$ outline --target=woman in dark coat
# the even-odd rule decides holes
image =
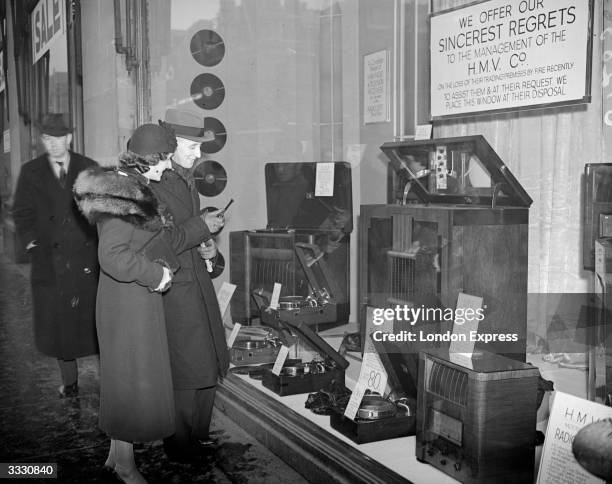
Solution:
[[[173,274],[162,258],[154,258],[142,248],[151,246],[150,239],[162,237],[169,222],[147,182],[158,182],[164,170],[170,166],[168,155],[173,151],[177,141],[159,126],[150,124],[137,128],[128,145],[129,151],[120,156],[120,169],[112,171],[88,171],[79,176],[75,185],[75,194],[80,208],[89,220],[98,224],[99,240],[98,256],[101,270],[96,309],[96,320],[100,351],[100,406],[99,425],[112,439],[106,466],[113,469],[126,482],[146,482],[135,466],[132,443],[136,441],[151,441],[166,437],[174,432],[174,410],[171,373],[163,305],[161,293],[168,288]]]

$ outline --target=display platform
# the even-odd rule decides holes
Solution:
[[[317,415],[305,408],[307,394],[292,395],[281,397],[263,386],[261,381],[254,380],[245,375],[230,375],[218,387],[216,406],[267,447],[312,482],[365,483],[458,483],[454,479],[431,466],[417,461],[415,456],[416,438],[412,436],[358,445],[339,432],[331,428],[328,416]],[[586,398],[586,371],[562,368],[545,361],[542,354],[529,354],[527,360],[539,368],[544,378],[554,381],[556,389],[574,394]],[[345,357],[350,363],[346,371],[345,385],[352,390],[359,376],[361,354],[348,352]],[[344,334],[356,332],[357,325],[349,325],[321,332],[321,336],[334,348],[339,348]],[[549,397],[548,392],[537,416],[537,429],[546,432],[548,418]],[[537,475],[542,446],[537,446],[535,450],[534,483]]]
[[[329,416],[317,415],[304,407],[308,394],[289,395],[282,397],[263,386],[261,381],[251,379],[246,375],[229,374],[218,387],[215,406],[312,482],[357,483],[430,483],[449,484],[458,482],[429,465],[418,462],[415,455],[415,436],[406,437],[358,445],[331,427]],[[346,374],[346,386],[352,388],[358,376],[361,361],[360,355],[348,353],[346,357],[350,364]],[[319,333],[332,347],[339,348],[343,331],[351,332],[350,326]]]

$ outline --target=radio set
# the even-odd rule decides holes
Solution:
[[[432,465],[441,471],[464,483],[533,483],[535,453],[535,436],[539,371],[536,367],[492,353],[475,353],[471,359],[459,354],[450,354],[445,350],[438,349],[419,352],[418,398],[416,432],[416,455],[418,460]]]
[[[291,333],[297,335],[298,340],[303,342],[319,352],[323,359],[308,362],[294,361],[289,364],[286,362],[279,375],[274,374],[270,368],[263,369],[262,385],[281,396],[314,392],[326,387],[334,382],[343,385],[345,376],[345,370],[350,364],[303,321],[298,322],[278,320],[279,325]]]

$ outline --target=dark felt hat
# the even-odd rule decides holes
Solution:
[[[172,153],[175,151],[177,144],[175,136],[165,128],[155,124],[145,124],[138,127],[134,132],[128,142],[127,146],[128,150],[141,155],[146,155],[158,153]]]
[[[70,122],[70,116],[66,113],[49,113],[42,118],[37,124],[38,127],[42,134],[46,134],[50,136],[59,137],[72,133],[73,127]]]
[[[214,133],[205,131],[204,126],[204,121],[202,117],[191,111],[172,108],[166,111],[164,122],[160,121],[160,124],[164,124],[172,129],[177,137],[179,137],[202,143],[214,140]]]

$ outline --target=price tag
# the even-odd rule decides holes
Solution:
[[[278,376],[287,358],[289,351],[289,347],[282,345],[277,356],[275,363],[272,370],[273,374]]]
[[[361,384],[364,388],[369,389],[382,395],[385,393],[388,377],[387,373],[377,353],[364,353],[358,384]]]
[[[235,323],[227,342],[228,346],[228,348],[232,348],[236,338],[241,328],[241,324],[239,323]]]
[[[345,410],[344,414],[348,419],[354,420],[362,400],[365,393],[366,388],[359,381],[354,389],[348,402]]]
[[[221,315],[224,316],[232,296],[236,288],[236,285],[227,282],[223,282],[223,283],[219,290],[217,294],[217,298],[219,303]]]
[[[274,287],[272,292],[270,304],[270,308],[275,309],[279,308],[278,307],[279,299],[282,286],[280,283],[274,283]]]

